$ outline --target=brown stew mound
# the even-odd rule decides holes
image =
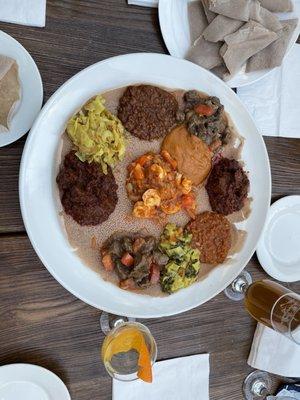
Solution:
[[[177,120],[182,123],[185,122],[187,128],[190,133],[196,136],[209,146],[213,146],[214,148],[226,143],[226,137],[229,132],[227,127],[228,123],[224,111],[224,107],[220,102],[219,98],[209,96],[205,97],[195,90],[189,90],[184,95],[184,109],[177,114]]]
[[[249,180],[247,176],[239,162],[233,159],[222,158],[217,164],[215,164],[207,181],[206,188],[209,198],[212,210],[224,215],[228,215],[234,212],[241,210],[243,207],[248,194],[249,186]]]
[[[130,289],[145,288],[158,283],[160,278],[160,270],[168,261],[168,257],[163,254],[158,250],[156,237],[150,236],[142,236],[138,234],[127,235],[115,235],[107,240],[101,250],[102,263],[106,271],[115,271],[119,278],[119,286],[123,289]]]
[[[74,151],[70,151],[65,157],[63,164],[56,179],[60,193],[62,205],[66,213],[73,217],[76,222],[81,225],[97,225],[107,220],[110,215],[114,210],[118,200],[117,193],[117,185],[114,176],[109,168],[107,176],[102,173],[99,164],[94,162],[90,163],[80,161]]]
[[[200,261],[209,264],[216,264],[223,263],[227,256],[231,246],[231,226],[228,220],[222,215],[212,212],[207,211],[197,215],[194,221],[189,222],[185,228],[193,235],[192,242],[192,246],[199,249],[200,253]]]
[[[128,86],[119,102],[118,112],[118,116],[127,130],[132,134],[137,137],[144,140],[152,140],[166,135],[176,123],[176,116],[178,109],[178,103],[174,96],[164,90],[154,86],[146,85],[140,85],[138,86]]]

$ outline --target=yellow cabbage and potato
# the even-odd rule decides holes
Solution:
[[[71,118],[67,125],[66,131],[69,137],[77,148],[76,156],[82,161],[95,162],[99,163],[102,169],[103,173],[107,174],[108,167],[114,167],[118,162],[122,160],[125,154],[125,138],[124,136],[125,130],[120,120],[105,108],[105,99],[99,95],[92,99],[82,107],[82,109]]]

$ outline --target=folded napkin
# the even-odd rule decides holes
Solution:
[[[300,44],[295,44],[286,57],[281,67],[275,69],[266,76],[255,83],[237,89],[237,93],[240,98],[254,119],[258,128],[263,135],[270,136],[280,136],[285,137],[300,138],[300,115],[299,111],[300,97]]]
[[[158,0],[128,0],[128,4],[131,5],[136,5],[150,7],[158,7]]]
[[[0,21],[25,25],[41,27],[45,27],[46,4],[46,0],[0,0]]]
[[[248,360],[249,365],[254,368],[278,375],[288,377],[300,377],[300,346],[296,344],[289,339],[282,335],[265,326],[258,324],[255,332],[251,349]]]
[[[149,384],[138,380],[130,382],[124,382],[113,380],[112,396],[113,400],[157,400],[161,399],[166,400],[209,400],[209,354],[203,354],[173,359],[155,363],[153,370],[153,383]]]
[[[279,400],[285,400],[283,399],[292,400],[300,400],[300,385],[298,384],[285,384],[287,385],[283,385],[279,390],[277,394],[278,397],[276,398]]]

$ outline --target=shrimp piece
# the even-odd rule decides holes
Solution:
[[[151,172],[157,179],[162,180],[165,178],[166,174],[165,170],[159,165],[157,164],[153,164],[150,166],[150,170]]]
[[[177,204],[162,204],[161,207],[162,211],[166,214],[174,214],[181,210],[181,207],[180,203],[175,203]]]
[[[144,204],[144,202],[140,201],[139,201],[135,203],[133,210],[133,215],[138,218],[150,218],[154,216],[155,211],[154,207],[151,207]]]
[[[161,202],[161,198],[158,191],[155,189],[147,189],[149,190],[145,191],[142,197],[143,201],[146,206],[152,207],[159,206]]]
[[[190,179],[184,178],[183,178],[181,182],[182,192],[185,194],[187,194],[191,192],[192,188],[192,181]]]

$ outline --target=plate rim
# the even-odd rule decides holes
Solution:
[[[15,374],[14,368],[25,368],[30,370],[34,373],[41,373],[45,376],[51,376],[60,386],[65,391],[65,395],[66,395],[65,399],[59,399],[62,400],[71,400],[71,396],[69,391],[66,385],[63,381],[57,374],[50,370],[42,366],[36,364],[26,363],[11,363],[9,364],[1,365],[0,368],[0,373],[1,375],[1,371],[7,370],[13,374]],[[36,383],[35,381],[31,381],[32,383]],[[43,389],[48,389],[47,387]],[[9,383],[9,381],[6,382]]]
[[[138,52],[120,55],[108,58],[88,66],[71,77],[58,88],[50,97],[43,107],[35,121],[26,140],[20,164],[19,183],[19,195],[21,212],[26,230],[31,243],[35,251],[43,265],[49,272],[65,289],[85,303],[90,305],[97,309],[100,309],[107,312],[114,312],[106,306],[100,306],[92,301],[85,298],[74,289],[67,283],[60,278],[43,256],[38,247],[34,239],[27,220],[27,214],[24,202],[24,189],[21,187],[24,180],[26,158],[30,155],[26,148],[29,148],[33,137],[32,133],[39,122],[47,112],[54,102],[56,97],[72,80],[76,78],[99,65],[103,65],[119,58],[128,58],[138,56],[157,57],[167,57],[182,63],[188,63],[199,69],[203,70],[205,74],[211,74],[213,78],[219,81],[226,91],[232,91],[226,83],[207,70],[187,60],[177,58],[167,54]],[[118,312],[118,315],[124,315],[137,318],[157,318],[180,314],[197,307],[205,303],[210,300],[225,289],[230,282],[226,281],[217,292],[206,298],[206,300],[192,307],[185,305],[177,308],[177,311],[169,312],[160,312],[160,314],[148,312],[146,316],[144,313],[122,313]],[[267,162],[268,168],[266,172],[268,184],[268,204],[270,204],[272,185],[271,171],[269,157],[265,143],[256,126],[253,119],[245,107],[235,93],[233,92],[235,98],[250,118],[258,133],[257,138],[261,143],[265,158]],[[247,261],[239,270],[240,273],[245,267],[254,254],[257,244],[249,252]],[[259,238],[263,230],[264,224],[262,224]],[[264,222],[268,216],[266,211]]]
[[[270,222],[270,220],[274,214],[280,206],[285,204],[291,200],[299,200],[295,203],[300,205],[300,195],[293,194],[291,195],[283,196],[277,200],[270,206],[265,224],[260,238],[258,242],[256,251],[259,262],[261,266],[269,276],[281,282],[295,282],[300,281],[300,269],[299,271],[296,279],[293,277],[285,277],[283,271],[270,267],[268,263],[266,263],[266,266],[260,261],[265,258],[265,255],[269,253],[265,247],[263,242],[266,236],[265,237],[266,230]]]

